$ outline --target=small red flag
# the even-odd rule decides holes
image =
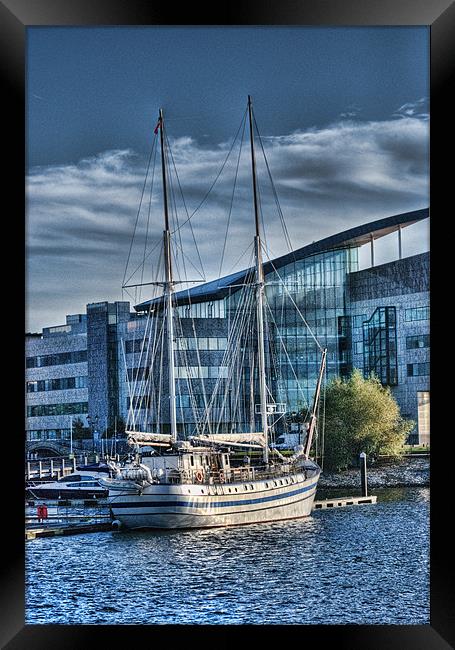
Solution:
[[[157,134],[161,123],[161,120],[159,120],[154,130],[154,134]]]

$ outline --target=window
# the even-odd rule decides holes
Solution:
[[[359,341],[354,343],[354,352],[357,354],[363,354],[363,342],[361,341]]]
[[[147,347],[147,342],[143,347],[143,340],[141,339],[137,339],[133,340],[127,340],[125,343],[125,353],[128,354],[141,352],[141,351],[144,346],[144,352],[146,352],[148,348]]]
[[[48,330],[50,334],[55,333],[67,333],[71,331],[71,325],[65,325],[61,326],[51,327]]]
[[[194,366],[187,367],[185,366],[177,366],[175,369],[175,377],[178,379],[184,379],[191,378],[195,379],[206,378],[219,378],[217,377],[227,378],[228,368],[224,366],[200,366],[202,367]]]
[[[27,382],[27,392],[29,393],[38,392],[60,390],[87,388],[87,376],[60,378],[41,380]]]
[[[128,381],[140,381],[147,380],[149,376],[150,367],[139,367],[129,368],[127,371]]]
[[[427,348],[430,344],[430,338],[429,334],[420,334],[422,335],[410,336],[406,337],[406,348],[409,349]]]
[[[354,328],[358,328],[362,327],[363,322],[367,320],[367,315],[365,314],[360,314],[362,315],[357,315],[352,317],[352,327]]]
[[[407,377],[418,376],[425,376],[430,374],[430,362],[422,362],[424,363],[419,363],[407,364]]]
[[[78,403],[68,403],[27,406],[27,417],[35,417],[53,415],[58,415],[81,414],[88,413],[88,403],[84,402],[80,402]]]
[[[227,338],[223,337],[196,337],[198,338],[190,337],[180,337],[175,339],[175,349],[180,350],[197,350],[224,351],[227,347]]]
[[[26,357],[26,367],[29,368],[44,367],[56,365],[62,365],[72,363],[87,362],[87,350],[81,350],[49,355],[30,357]]]
[[[364,376],[367,377],[372,373],[376,375],[383,385],[397,385],[398,381],[398,370],[396,338],[396,311],[395,307],[378,307],[369,320],[363,323],[364,371]]]
[[[405,309],[405,321],[408,322],[427,320],[429,319],[429,307],[416,307],[418,308]]]

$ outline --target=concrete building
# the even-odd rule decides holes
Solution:
[[[264,264],[269,322],[267,332],[267,363],[274,368],[273,388],[279,402],[285,404],[287,412],[298,412],[312,396],[318,370],[318,351],[312,338],[298,316],[300,312],[321,344],[328,349],[327,376],[347,376],[354,367],[377,374],[384,385],[390,385],[404,414],[418,423],[409,441],[429,444],[429,252],[401,259],[401,229],[430,216],[427,209],[381,219],[331,236]],[[128,302],[89,304],[86,314],[67,317],[66,325],[44,329],[41,335],[27,335],[27,441],[68,438],[70,415],[80,418],[99,432],[114,426],[115,418],[126,419],[132,403],[137,409],[135,428],[159,427],[162,432],[169,429],[169,402],[166,386],[167,351],[162,339],[162,302],[160,298],[136,305],[132,314]],[[177,411],[178,430],[187,433],[193,432],[198,409],[204,410],[216,383],[225,380],[228,373],[223,361],[231,326],[241,306],[240,286],[247,281],[250,269],[175,294],[175,351]],[[233,404],[219,430],[228,429],[234,423],[243,430],[250,430],[258,416],[247,408],[245,397],[240,390],[236,398],[226,390],[227,404]],[[378,266],[374,265],[374,241],[394,232],[398,235],[398,260]],[[359,248],[368,245],[372,251],[370,268],[359,270]],[[160,352],[159,363],[150,377],[148,370],[148,358],[154,345]],[[246,383],[250,370],[247,358],[241,375]]]

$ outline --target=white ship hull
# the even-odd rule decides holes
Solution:
[[[123,492],[117,488],[109,491],[109,502],[114,518],[127,528],[133,529],[144,528],[176,529],[181,528],[198,528],[241,525],[305,517],[311,513],[319,476],[319,472],[308,479],[303,472],[263,480],[210,485],[204,484],[149,485],[140,493]]]

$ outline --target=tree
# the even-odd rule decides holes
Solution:
[[[87,439],[91,438],[91,433],[89,428],[84,426],[83,421],[79,418],[74,419],[72,423],[72,436],[74,441],[77,440]]]
[[[403,419],[396,401],[389,387],[384,387],[375,376],[365,379],[360,370],[354,369],[350,377],[345,380],[338,378],[332,379],[324,390],[325,404],[325,439],[324,464],[326,469],[338,471],[347,468],[355,462],[361,451],[365,452],[370,460],[374,460],[380,453],[398,457],[402,452],[406,437],[416,424],[412,421]]]
[[[113,436],[119,437],[123,437],[126,429],[126,425],[125,420],[120,416],[116,416],[116,426],[108,426],[104,432],[103,437],[108,438],[115,437]]]

